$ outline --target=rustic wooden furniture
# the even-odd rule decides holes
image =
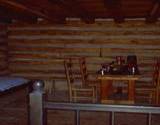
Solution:
[[[98,79],[101,80],[101,103],[121,103],[134,104],[135,100],[135,81],[139,79],[139,76],[135,75],[100,75],[99,74]],[[109,95],[113,93],[113,85],[111,84],[115,83],[112,81],[127,81],[128,87],[128,99],[126,100],[115,100],[109,99]]]
[[[71,61],[66,61],[65,59],[64,64],[66,75],[68,85],[69,93],[69,100],[72,102],[79,102],[83,101],[84,102],[89,102],[87,101],[95,103],[97,99],[96,98],[96,94],[95,90],[96,91],[94,87],[87,86],[82,84],[82,79],[80,79],[80,83],[78,84],[79,79],[78,81],[75,77],[75,75],[72,68],[73,64],[72,65]]]
[[[160,63],[159,59],[156,59],[155,63],[153,67],[154,67],[153,77],[151,83],[149,84],[143,84],[136,87],[136,90],[137,94],[148,94],[149,103],[156,104],[160,104],[159,100],[160,86]]]

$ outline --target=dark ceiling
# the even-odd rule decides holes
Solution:
[[[147,22],[156,22],[158,18],[159,16],[160,18],[160,0],[0,0],[0,21],[3,22],[10,23],[14,20],[15,21],[20,21],[32,23],[37,22],[38,19],[43,19],[51,22],[60,23],[64,23],[67,17],[68,18],[79,18],[85,22],[88,23],[93,23],[95,19],[99,18],[103,18],[107,19],[110,18],[115,20],[113,21],[120,23],[120,22],[124,22],[127,17],[127,19],[138,18],[145,18]]]

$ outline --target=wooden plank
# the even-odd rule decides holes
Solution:
[[[101,36],[95,35],[89,36],[73,35],[67,36],[69,35],[57,35],[51,36],[47,35],[35,36],[37,35],[33,36],[29,36],[25,35],[26,36],[11,36],[8,38],[23,40],[23,39],[30,40],[34,40],[38,39],[37,40],[41,39],[45,40],[46,39],[50,39],[48,40],[52,39],[65,40],[63,39],[74,40],[92,40],[96,39],[103,40],[119,40],[117,39],[126,40],[138,39],[141,40],[153,40],[160,39],[160,36],[158,35],[125,35],[127,36],[123,35],[111,35],[107,36],[105,35]]]
[[[59,74],[54,74],[50,75],[52,74],[48,74],[34,73],[29,72],[31,73],[24,73],[26,72],[22,73],[12,72],[12,74],[10,75],[15,76],[22,77],[32,79],[51,79],[49,78],[56,79],[66,79],[65,75]]]
[[[52,70],[64,70],[64,65],[60,65],[56,64],[57,65],[54,64],[50,65],[24,65],[22,64],[21,66],[17,66],[13,64],[12,63],[13,67],[9,69],[20,70],[24,70],[25,71],[30,70],[41,71],[45,71],[43,72],[47,71],[45,72]],[[29,68],[27,67],[29,66]]]
[[[71,44],[87,44],[96,45],[100,44],[104,45],[113,44],[118,44],[131,45],[129,44],[136,45],[151,45],[156,46],[154,45],[159,45],[159,39],[151,40],[147,40],[133,39],[123,40],[119,39],[115,40],[112,39],[108,40],[100,40],[102,39],[98,40],[97,39],[87,40],[80,40],[64,39],[65,40],[61,39],[46,39],[42,40],[42,39],[29,40],[23,39],[24,40],[14,39],[9,39],[10,43],[9,41],[9,46],[20,46],[29,45],[27,46],[42,45],[46,46],[50,45],[54,46],[59,45],[64,46],[66,43],[66,45]]]
[[[160,27],[160,23],[159,21],[154,24],[149,24],[151,25],[146,24],[143,20],[127,20],[123,23],[119,24],[114,23],[114,22],[101,19],[97,20],[95,20],[95,23],[90,25],[80,21],[70,19],[66,24],[62,25],[54,25],[54,27],[52,23],[43,24],[45,23],[33,24],[29,24],[31,25],[25,24],[19,24],[21,23],[15,24],[13,22],[13,24],[9,26],[8,30],[10,31],[19,30],[29,30],[37,28],[37,30],[44,29],[55,29],[55,27],[59,29],[65,29],[69,30],[70,28],[72,31],[73,27],[75,30],[80,28],[85,31],[85,30],[89,29],[88,30],[92,29],[93,31],[96,27],[96,29],[103,29],[107,30],[119,29],[124,30],[130,28],[139,30],[150,29],[158,29],[156,28]]]
[[[26,53],[20,52],[11,52],[9,53],[13,56],[10,57],[10,61],[14,61],[12,62],[17,61],[21,61],[21,62],[26,59],[34,60],[37,59],[43,59],[51,61],[53,60],[56,61],[56,60],[61,58],[60,54],[56,53],[40,53],[36,52],[38,53],[34,53],[24,52]],[[57,62],[58,64],[58,61]]]
[[[94,29],[89,29],[84,32],[83,28],[76,27],[73,29],[72,27],[71,30],[68,26],[69,29],[67,31],[67,27],[62,29],[59,28],[59,29],[55,27],[52,28],[54,29],[48,29],[48,30],[44,28],[43,30],[43,28],[39,30],[35,28],[36,29],[24,30],[15,30],[11,32],[10,30],[9,34],[12,36],[16,36],[16,35],[20,36],[23,35],[21,36],[28,35],[118,35],[122,34],[127,35],[137,35],[141,34],[146,35],[159,35],[160,33],[160,32],[157,28],[155,29],[148,29],[140,30],[132,28],[117,28],[117,30],[113,29],[107,29],[101,28],[101,29],[97,27],[97,30],[96,28]],[[121,32],[118,31],[123,31]]]

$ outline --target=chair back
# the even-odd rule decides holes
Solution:
[[[68,87],[70,92],[71,92],[71,88],[74,82],[74,76],[72,70],[72,65],[71,60],[67,61],[65,60],[64,62],[65,72],[67,80]]]
[[[76,78],[80,80],[82,82],[82,86],[86,86],[86,80],[88,76],[86,64],[86,60],[85,57],[81,57],[83,56],[79,57],[78,56],[76,57],[69,57],[65,59],[67,62],[72,63],[70,65],[72,66],[70,67],[72,71],[73,72],[75,72],[71,75],[75,74],[73,75],[76,75]]]
[[[79,58],[80,69],[82,80],[83,85],[86,85],[86,81],[88,76],[87,70],[85,57],[80,57],[82,58]]]
[[[153,84],[157,86],[159,86],[160,74],[160,59],[156,59],[154,66],[153,80]]]

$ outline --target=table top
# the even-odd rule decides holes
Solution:
[[[140,77],[140,75],[98,75],[97,79],[102,80],[138,80]]]

